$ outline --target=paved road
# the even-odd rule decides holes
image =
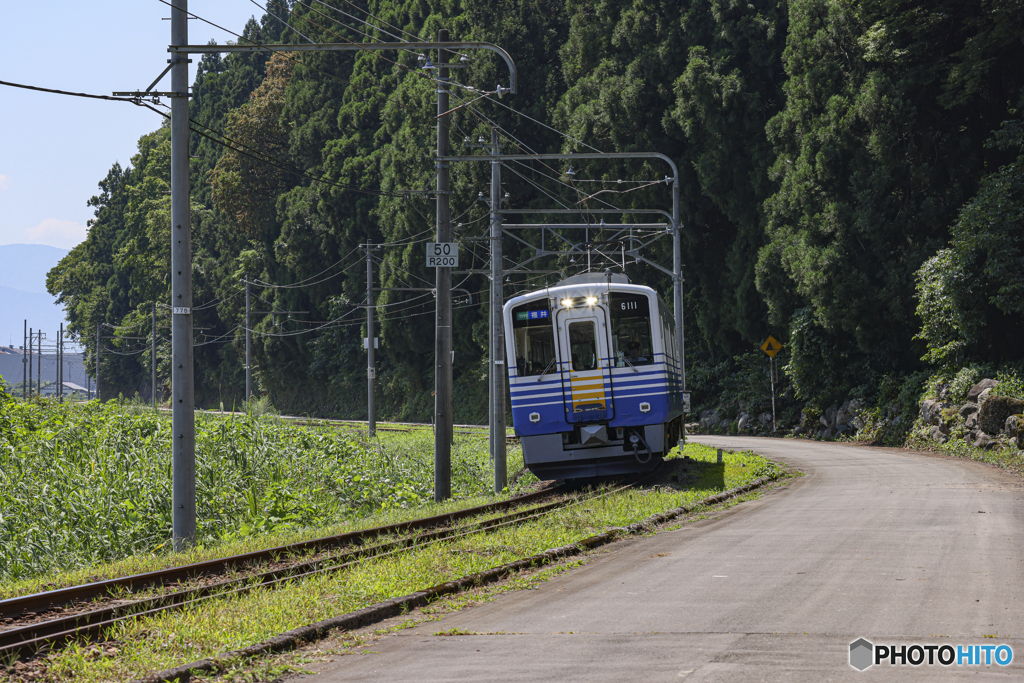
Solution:
[[[753,502],[742,503],[717,517],[649,538],[621,542],[588,563],[531,591],[519,591],[382,639],[368,648],[377,654],[340,657],[311,680],[321,683],[344,681],[711,681],[939,680],[979,679],[1024,680],[1024,488],[1019,478],[974,462],[890,451],[800,441],[707,436],[700,441],[730,448],[751,448],[803,470],[806,476]],[[859,673],[848,666],[849,644],[861,636],[877,644],[1009,644],[1016,660],[1009,666],[875,666]],[[453,627],[479,633],[503,631],[509,635],[431,636],[433,632]]]

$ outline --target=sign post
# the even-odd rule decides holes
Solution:
[[[775,363],[775,357],[783,348],[782,344],[772,336],[770,334],[760,347],[770,358],[770,374],[772,394],[772,410],[773,432],[777,431],[775,399],[775,386],[777,382],[777,375]]]

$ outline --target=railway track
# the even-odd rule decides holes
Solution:
[[[340,571],[368,558],[382,557],[401,552],[412,545],[457,539],[468,535],[488,532],[541,517],[555,510],[587,500],[598,493],[564,497],[545,503],[540,502],[558,494],[555,488],[546,489],[504,501],[437,516],[180,567],[0,601],[0,615],[18,618],[0,633],[0,660],[27,656],[74,641],[92,638],[121,621],[167,612],[206,601],[272,588],[284,582],[307,578],[321,573]],[[133,600],[115,597],[111,594],[162,588],[191,581],[193,585]],[[311,558],[298,558],[286,565],[260,572],[258,565],[309,552],[325,554]],[[498,516],[463,527],[453,526],[456,522],[490,512],[504,512]],[[211,576],[220,576],[238,569],[239,575],[219,580],[198,582]],[[39,620],[40,614],[59,609],[63,613]],[[396,535],[400,536],[369,545],[366,541]],[[612,493],[634,486],[635,482],[618,486]],[[90,600],[100,603],[90,606],[83,603]]]
[[[338,427],[346,427],[364,429],[369,425],[366,421],[350,420],[336,420],[324,418],[312,418],[300,416],[278,415],[279,419],[299,425],[324,425]],[[395,432],[412,432],[420,429],[433,427],[432,423],[380,422],[376,422],[376,431]],[[488,425],[454,425],[454,433],[458,434],[483,436],[487,434]],[[196,411],[214,415],[231,415],[236,413],[212,410]],[[506,442],[513,443],[519,443],[519,436],[506,434]],[[160,408],[161,411],[171,412],[168,409]]]

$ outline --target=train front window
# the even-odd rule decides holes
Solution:
[[[585,371],[597,369],[598,359],[596,344],[595,326],[592,321],[570,323],[568,327],[569,340],[573,371]]]
[[[555,350],[554,333],[546,300],[527,303],[512,310],[512,318],[516,356],[517,375],[521,377],[538,375],[555,370]]]
[[[642,294],[612,293],[610,297],[610,312],[613,352],[616,367],[623,367],[650,364],[654,362],[654,351],[652,338],[649,299]]]

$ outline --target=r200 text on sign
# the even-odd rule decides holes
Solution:
[[[458,243],[454,242],[436,243],[428,242],[426,254],[426,267],[458,267]]]

